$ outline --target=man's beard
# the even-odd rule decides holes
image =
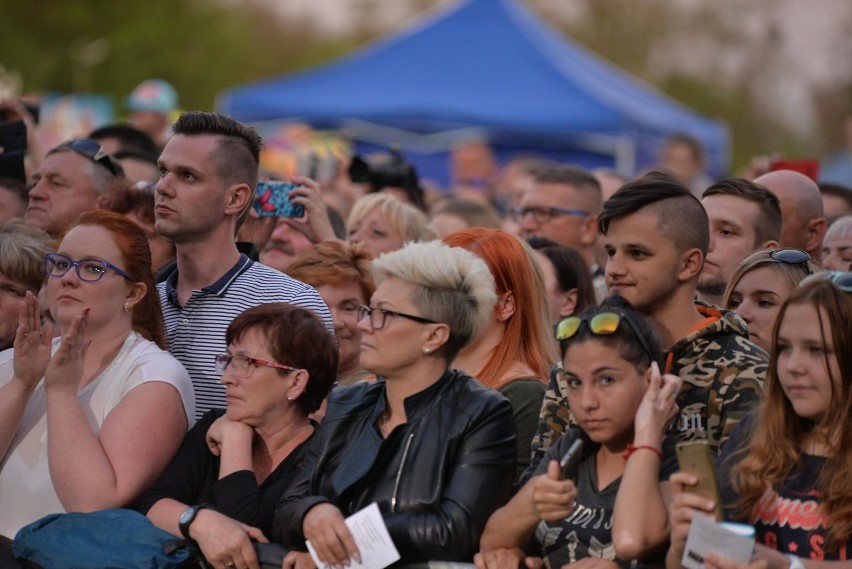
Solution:
[[[727,282],[719,277],[714,277],[708,276],[703,278],[699,278],[697,285],[697,291],[704,296],[715,297],[722,297],[727,287]]]

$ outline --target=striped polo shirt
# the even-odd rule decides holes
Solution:
[[[173,271],[165,281],[157,285],[165,323],[166,334],[171,354],[184,365],[193,383],[196,399],[195,415],[198,420],[210,409],[226,407],[225,389],[215,368],[214,356],[226,352],[225,332],[232,320],[244,310],[258,305],[277,302],[285,302],[311,310],[319,315],[329,330],[333,331],[333,324],[328,307],[314,288],[242,255],[235,266],[216,282],[199,290],[194,290],[184,306],[180,305],[175,287],[178,277],[178,270]]]

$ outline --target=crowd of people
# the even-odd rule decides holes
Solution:
[[[128,124],[113,124],[27,158],[28,181],[0,180],[0,496],[0,566],[16,567],[14,540],[19,530],[49,514],[135,508],[163,531],[195,542],[212,568],[258,568],[256,544],[279,543],[282,567],[313,568],[306,542],[324,566],[343,567],[362,558],[345,518],[375,502],[403,563],[453,561],[488,569],[527,567],[680,567],[692,519],[699,514],[753,525],[757,544],[749,569],[815,569],[846,564],[852,541],[852,294],[852,190],[835,184],[827,191],[802,173],[784,170],[713,180],[692,164],[701,154],[689,136],[672,137],[662,167],[631,177],[523,156],[500,168],[481,142],[458,147],[458,189],[441,196],[426,192],[400,156],[358,158],[328,181],[296,177],[289,200],[304,210],[302,217],[261,216],[254,207],[262,141],[253,129],[219,113],[185,112],[169,128],[152,122],[156,137]],[[715,460],[721,494],[715,500],[694,491],[697,473],[677,470],[676,447],[703,440]],[[704,564],[721,569],[746,568],[716,551]],[[390,162],[403,175],[364,176]],[[161,84],[153,84],[139,96],[164,97]]]

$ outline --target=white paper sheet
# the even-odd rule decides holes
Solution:
[[[754,550],[755,542],[753,537],[744,537],[714,522],[711,518],[701,515],[695,515],[692,520],[683,555],[682,565],[688,569],[704,569],[704,558],[710,552],[743,563],[748,563]]]
[[[351,533],[359,550],[361,563],[351,560],[348,569],[383,569],[398,561],[401,557],[392,540],[376,503],[372,503],[368,506],[346,518],[345,522]],[[319,569],[329,569],[333,566],[321,563],[311,543],[307,541],[308,550],[314,562]]]

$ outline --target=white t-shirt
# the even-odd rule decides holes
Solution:
[[[49,474],[47,436],[46,393],[43,380],[32,394],[17,432],[5,457],[0,464],[0,535],[12,538],[24,526],[46,515],[64,511]],[[175,387],[180,394],[189,426],[194,423],[194,393],[188,373],[175,358],[132,330],[114,360],[91,382],[78,393],[78,398],[93,430],[97,434],[109,413],[133,388],[151,381],[162,381]],[[13,349],[0,353],[0,386],[8,383],[13,375]],[[53,346],[54,354],[60,343],[57,338]]]

